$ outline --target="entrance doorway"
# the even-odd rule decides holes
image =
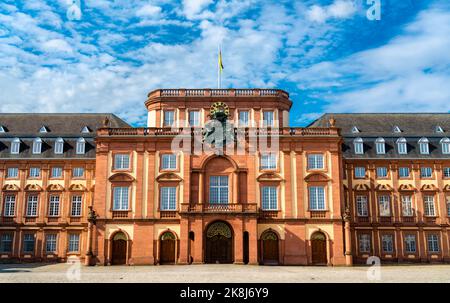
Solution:
[[[269,265],[275,265],[279,263],[279,252],[278,237],[276,233],[272,231],[267,231],[261,236],[262,246],[263,263]]]
[[[321,232],[315,232],[311,237],[312,260],[312,263],[316,265],[326,265],[327,263],[327,255],[326,240],[326,236]]]
[[[160,242],[160,264],[174,264],[175,262],[176,257],[175,255],[176,239],[173,233],[169,232],[166,232],[161,235]]]
[[[211,263],[215,264],[222,263],[233,263],[233,235],[232,230],[228,224],[224,222],[216,222],[209,225],[206,231],[206,238],[205,263]]]
[[[120,232],[119,232],[114,235],[114,236],[112,240],[112,257],[111,264],[114,265],[122,265],[126,264],[127,246],[127,239],[124,233]]]

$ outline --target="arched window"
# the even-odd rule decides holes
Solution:
[[[363,143],[363,139],[359,137],[355,139],[354,138],[353,144],[354,142],[354,150],[355,154],[363,154],[364,152]]]
[[[39,154],[41,153],[42,145],[42,139],[38,137],[39,138],[35,138],[33,142],[33,146],[32,151],[33,154]]]
[[[418,142],[419,146],[420,154],[429,154],[429,140],[427,138],[423,137]]]
[[[405,138],[401,137],[396,141],[398,149],[398,153],[401,154],[407,154],[407,140]]]
[[[81,138],[78,139],[76,145],[76,154],[85,154],[85,143],[86,143],[85,139],[81,137]]]
[[[64,148],[64,140],[60,137],[58,138],[57,138],[55,142],[54,153],[57,154],[63,154]]]
[[[450,154],[450,139],[446,137],[440,140],[441,147],[442,149],[442,153],[445,154]]]
[[[381,138],[377,138],[375,142],[376,148],[376,153],[379,154],[385,154],[385,139],[380,137]]]

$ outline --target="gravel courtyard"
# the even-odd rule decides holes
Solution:
[[[450,265],[418,265],[384,266],[380,267],[380,275],[368,271],[371,267],[319,267],[287,266],[259,266],[225,265],[157,266],[129,266],[89,267],[67,264],[0,264],[0,283],[21,282],[121,282],[129,283],[134,282],[214,282],[310,282],[314,283],[335,282],[376,282],[441,282],[450,283]]]

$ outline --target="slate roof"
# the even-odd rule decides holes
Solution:
[[[94,141],[97,129],[103,126],[104,121],[107,116],[109,123],[109,127],[131,127],[128,123],[113,114],[108,113],[84,114],[21,114],[0,114],[0,125],[6,132],[0,132],[0,159],[29,159],[56,158],[60,159],[71,158],[95,158],[95,145]],[[79,155],[75,153],[76,142],[81,136],[86,140],[85,151],[85,155]],[[10,154],[11,141],[16,137],[21,140],[21,148],[19,154]],[[55,142],[58,137],[64,138],[64,154],[54,154],[54,146]],[[39,136],[42,140],[42,154],[33,154],[32,151],[33,140]],[[83,127],[87,127],[91,131],[88,133],[82,133]],[[44,126],[48,132],[38,132]]]

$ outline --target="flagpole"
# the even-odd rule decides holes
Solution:
[[[221,49],[220,51],[220,43],[218,46],[218,61],[217,65],[218,75],[218,89],[222,88],[221,87],[221,74],[220,63],[219,59],[221,54],[220,53]]]

